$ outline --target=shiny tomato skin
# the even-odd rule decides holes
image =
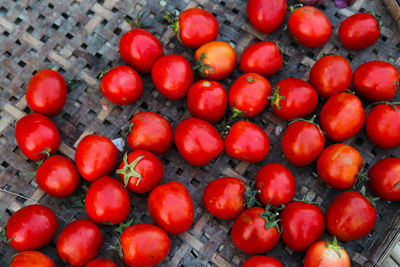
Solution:
[[[28,158],[35,161],[43,159],[46,157],[46,153],[41,153],[46,150],[51,154],[55,153],[58,149],[60,145],[60,135],[58,130],[56,126],[50,119],[43,115],[36,113],[30,113],[17,121],[15,128],[15,135],[17,143],[22,153]]]
[[[328,138],[335,141],[343,141],[352,137],[358,133],[363,127],[365,120],[365,111],[359,98],[352,94],[344,92],[330,97],[321,109],[319,122],[322,130],[323,130]]]
[[[179,123],[174,133],[175,143],[178,150],[182,157],[192,165],[201,166],[206,165],[210,161],[221,153],[223,149],[223,139],[215,128],[207,122],[203,120],[195,118],[187,118]]]
[[[256,73],[246,73],[235,80],[235,81],[230,88],[228,94],[228,99],[230,107],[233,108],[234,107],[244,112],[243,115],[246,117],[253,117],[259,114],[264,110],[268,103],[268,98],[271,94],[271,85],[267,79],[260,75]]]
[[[352,81],[352,69],[348,61],[344,58],[338,55],[329,55],[323,57],[316,62],[313,66],[310,71],[310,82],[320,96],[326,99],[337,93],[342,92],[350,88]]]
[[[284,265],[277,259],[272,257],[266,256],[253,256],[245,261],[241,266],[242,267],[284,267]]]
[[[36,181],[42,190],[48,194],[57,197],[64,197],[68,196],[73,193],[79,184],[79,175],[74,163],[70,159],[63,156],[58,155],[54,155],[44,161],[38,168],[36,172]]]
[[[284,19],[286,14],[287,2],[286,0],[249,0],[247,3],[247,15],[250,22],[254,28],[263,33],[269,34],[275,31],[282,23]]]
[[[12,258],[11,262],[9,267],[56,267],[56,266],[52,260],[46,255],[40,252],[36,251],[23,251]]]
[[[370,169],[368,173],[369,180],[368,180],[370,188],[382,199],[389,201],[400,201],[400,187],[398,186],[400,182],[400,158],[389,157],[381,160],[374,164]]]
[[[156,113],[149,111],[138,112],[131,120],[129,124],[133,124],[131,132],[128,134],[127,139],[128,144],[131,149],[134,150],[142,149],[147,150],[157,155],[162,154],[168,151],[172,145],[173,139],[173,130],[171,125],[167,119],[160,115]]]
[[[326,218],[327,229],[330,234],[337,237],[339,240],[346,241],[350,241],[358,239],[366,235],[372,231],[376,222],[377,217],[375,208],[370,203],[368,199],[367,199],[359,193],[354,191],[347,191],[342,193],[333,200],[329,206],[325,214]]]
[[[227,94],[223,86],[219,83],[215,81],[207,80],[200,80],[192,85],[189,89],[187,96],[188,109],[192,116],[199,118],[208,122],[214,124],[220,121],[223,117],[225,113],[227,105]]]
[[[211,214],[218,218],[228,220],[232,219],[236,217],[245,209],[244,202],[244,194],[246,190],[246,184],[241,180],[237,178],[233,177],[222,177],[215,180],[208,184],[204,190],[202,200],[205,207]]]
[[[56,71],[49,69],[45,69],[37,72],[31,79],[28,84],[26,92],[26,100],[28,105],[32,111],[48,116],[54,115],[61,111],[66,101],[68,92],[66,83],[64,79],[61,74]]]
[[[320,241],[316,242],[307,250],[304,262],[304,267],[351,267],[351,262],[349,256],[344,248],[338,247],[336,252],[332,247],[331,249],[325,240]]]
[[[57,218],[54,212],[46,206],[36,204],[23,207],[12,215],[7,222],[6,231],[6,235],[7,239],[12,239],[9,243],[16,251],[35,250],[42,248],[51,242],[57,232],[58,224]]]
[[[252,163],[256,163],[262,161],[268,154],[270,150],[270,143],[268,135],[261,128],[255,124],[251,122],[247,121],[237,121],[231,128],[229,132],[224,141],[224,147],[225,151],[229,156],[245,161]]]
[[[158,186],[151,192],[148,198],[148,206],[149,212],[154,221],[169,234],[180,234],[186,232],[192,225],[194,217],[194,212],[193,201],[189,192],[184,185],[176,181],[172,181]]]
[[[108,259],[104,258],[100,258],[90,261],[87,265],[86,263],[85,267],[119,267],[114,262]]]
[[[146,30],[142,29],[134,29],[129,31],[122,36],[120,40],[119,47],[119,51],[122,58],[126,63],[132,67],[137,71],[146,74],[151,72],[151,68],[154,63],[159,57],[163,55],[163,49],[162,45],[158,39],[152,34]]]
[[[346,18],[339,26],[338,33],[340,40],[344,46],[350,49],[359,50],[364,49],[371,46],[377,42],[380,36],[380,28],[378,20],[371,14],[367,13],[357,13],[353,15]]]

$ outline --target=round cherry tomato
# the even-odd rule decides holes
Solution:
[[[216,123],[222,119],[225,113],[227,105],[227,94],[223,86],[219,83],[215,81],[201,80],[192,85],[189,89],[187,97],[188,107],[189,111],[193,117],[196,117],[206,121],[212,124]]]
[[[268,98],[271,93],[271,86],[268,80],[262,76],[256,73],[246,73],[238,78],[232,85],[229,90],[228,95],[228,99],[230,106],[234,111],[237,109],[241,112],[243,112],[243,115],[247,117],[253,117],[261,113],[268,104]]]
[[[342,193],[333,200],[326,211],[326,219],[328,232],[339,239],[345,241],[349,241],[358,239],[366,235],[373,230],[377,217],[375,208],[371,204],[368,199],[363,196],[359,193],[354,191],[347,191]]]
[[[50,119],[43,115],[36,113],[32,113],[23,117],[17,121],[15,128],[15,135],[17,143],[22,153],[28,158],[35,161],[43,159],[47,156],[47,152],[51,154],[55,153],[58,149],[60,145],[60,135],[56,126]]]
[[[179,152],[185,160],[194,165],[201,166],[206,164],[221,153],[223,149],[223,140],[217,130],[209,123],[200,119],[194,118],[187,118],[179,123],[175,131],[174,137],[176,146]]]
[[[7,239],[11,239],[9,243],[14,249],[19,251],[30,250],[36,250],[48,245],[57,232],[58,224],[57,218],[54,212],[48,207],[41,205],[30,205],[22,208],[13,214],[8,220],[6,228],[6,235]]]
[[[304,6],[293,11],[289,17],[288,23],[288,27],[290,32],[297,41],[302,45],[311,48],[315,48],[320,47],[329,41],[332,31],[332,26],[329,20],[323,12],[316,8],[311,6]]]
[[[284,267],[284,265],[277,259],[272,257],[266,256],[253,256],[245,261],[241,266],[242,267]]]
[[[274,32],[282,23],[284,19],[286,14],[287,2],[286,0],[249,0],[247,3],[247,15],[250,22],[254,28],[261,32],[268,34]]]
[[[316,62],[313,66],[310,71],[310,82],[313,86],[319,95],[327,99],[336,93],[343,92],[351,86],[352,78],[352,70],[350,65],[348,61],[344,58],[338,55],[329,55],[323,57]]]
[[[236,63],[236,53],[234,49],[228,43],[220,41],[213,41],[205,44],[196,50],[194,58],[197,62],[195,69],[197,69],[202,77],[207,78],[213,80],[220,80],[225,78],[230,75],[233,71],[235,67]]]
[[[54,155],[47,159],[41,164],[37,170],[36,175],[36,181],[37,183],[43,191],[50,195],[58,197],[65,197],[73,193],[77,187],[79,183],[79,175],[74,163],[70,159],[63,156],[58,155]]]
[[[66,226],[59,235],[56,246],[59,257],[65,262],[70,265],[75,266],[82,266],[88,263],[96,257],[102,245],[102,235],[100,229],[92,222],[88,220],[84,219],[80,219],[74,221]]]
[[[62,110],[67,98],[67,85],[64,79],[61,74],[56,71],[50,69],[46,69],[38,72],[32,77],[28,84],[26,92],[26,100],[28,105],[32,111],[45,115],[50,116],[54,115]]]
[[[340,40],[344,46],[350,49],[360,50],[371,46],[377,42],[379,38],[380,34],[380,28],[379,23],[376,18],[372,15],[368,13],[357,13],[348,17],[340,24],[339,28],[338,33]]]
[[[365,119],[365,112],[359,98],[352,94],[343,92],[334,95],[328,99],[321,109],[319,122],[322,130],[323,130],[328,138],[335,141],[343,141],[357,134],[362,129]]]
[[[160,115],[156,113],[148,111],[138,112],[131,120],[130,123],[130,132],[127,137],[127,141],[129,146],[132,150],[136,150],[141,149],[147,150],[157,155],[162,154],[168,151],[172,145],[173,139],[173,130],[171,125],[167,119]]]
[[[172,181],[157,187],[151,192],[148,198],[148,206],[149,212],[154,221],[168,233],[171,234],[180,234],[187,231],[192,225],[194,217],[194,211],[193,202],[190,194],[186,187],[180,183],[175,181]]]
[[[86,263],[85,267],[119,267],[114,262],[108,259],[104,258],[101,258],[90,261],[87,265]]]
[[[158,39],[152,34],[146,30],[142,29],[134,29],[129,31],[122,36],[120,40],[119,47],[119,51],[122,58],[125,62],[131,66],[137,71],[143,73],[150,73],[153,64],[159,57],[163,55],[163,49],[162,45]]]
[[[231,128],[229,132],[224,141],[224,148],[227,154],[235,158],[252,163],[256,163],[262,161],[268,154],[270,150],[270,143],[268,135],[261,128],[255,124],[251,122],[247,121],[237,121]]]
[[[399,79],[399,72],[396,67],[389,63],[384,61],[380,61],[376,60],[367,62],[361,65],[355,70],[353,80],[355,92],[362,98],[370,102],[387,101],[391,100],[396,96]]]
[[[88,181],[91,182],[103,176],[110,174],[117,164],[118,158],[118,150],[116,146],[112,143],[110,139],[101,135],[95,134],[91,134],[84,137],[80,142],[77,147],[75,157],[75,162],[78,170],[81,176]]]
[[[350,267],[351,265],[350,259],[345,249],[338,244],[336,238],[332,242],[328,242],[323,240],[317,242],[312,245],[307,251],[304,262],[304,267],[333,267],[331,266],[340,267]]]
[[[390,157],[381,160],[374,164],[370,169],[368,174],[369,178],[368,182],[372,190],[381,198],[388,201],[400,201],[400,159],[392,157]]]
[[[40,252],[36,251],[23,251],[13,257],[11,263],[9,267],[56,267],[56,266],[52,260],[46,255]]]

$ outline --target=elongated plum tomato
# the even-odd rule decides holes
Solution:
[[[369,178],[368,182],[371,189],[381,198],[388,201],[400,201],[400,158],[389,157],[381,160],[374,164],[370,169],[368,173]]]
[[[54,115],[60,111],[63,107],[66,101],[67,97],[67,85],[64,79],[61,74],[56,71],[50,69],[46,69],[38,72],[32,77],[28,84],[26,92],[26,100],[28,105],[32,111],[45,115],[50,116]]]
[[[119,267],[114,262],[108,259],[104,258],[100,258],[90,261],[87,265],[86,263],[85,267]]]
[[[261,32],[268,34],[274,32],[282,23],[285,17],[287,5],[287,0],[249,0],[247,4],[247,15],[250,22],[254,28]]]
[[[17,143],[23,154],[28,158],[35,161],[43,159],[46,157],[47,152],[51,154],[55,153],[58,149],[60,145],[60,135],[56,126],[50,119],[43,115],[36,113],[32,113],[23,117],[17,121],[15,128],[15,135]]]
[[[333,266],[338,267],[350,267],[351,265],[350,259],[348,254],[345,249],[338,244],[336,238],[332,242],[328,242],[324,240],[319,241],[315,243],[307,250],[304,262],[304,267],[329,267]]]
[[[40,252],[36,251],[23,251],[12,258],[11,262],[9,267],[56,267],[56,266],[52,260],[46,255]]]
[[[122,36],[120,40],[119,47],[119,51],[122,58],[126,63],[132,67],[137,71],[143,73],[150,73],[152,65],[159,57],[163,55],[163,49],[162,45],[158,39],[152,34],[146,30],[142,29],[134,29],[129,31]]]
[[[242,267],[284,267],[284,265],[277,259],[272,257],[266,256],[253,256],[245,261],[241,266]]]

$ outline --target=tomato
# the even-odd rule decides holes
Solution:
[[[131,66],[137,71],[143,73],[150,73],[153,64],[159,57],[163,55],[163,49],[162,45],[158,39],[152,34],[146,30],[142,29],[134,29],[129,31],[122,36],[120,40],[119,47],[119,51],[122,58],[127,64]]]
[[[317,161],[317,169],[319,177],[326,183],[330,186],[335,189],[342,190],[347,189],[353,186],[357,179],[357,175],[360,171],[363,165],[363,159],[360,153],[354,148],[346,144],[334,144],[327,147],[320,155]]]
[[[314,88],[308,83],[300,79],[294,78],[287,78],[282,80],[277,84],[272,97],[271,96],[272,101],[273,109],[274,114],[280,118],[285,120],[289,120],[297,118],[305,117],[309,115],[314,111],[318,104],[318,95]]]
[[[56,266],[52,260],[46,255],[40,252],[36,251],[23,251],[12,258],[11,262],[9,267],[56,267]]]
[[[357,134],[362,129],[365,119],[365,112],[359,98],[352,94],[343,92],[330,97],[321,109],[319,122],[322,130],[323,130],[328,138],[335,141],[343,141]]]
[[[304,262],[304,267],[333,267],[331,266],[340,267],[351,267],[351,262],[349,256],[344,248],[338,245],[336,238],[332,242],[328,242],[324,240],[319,241],[313,244],[307,251]]]
[[[229,132],[224,141],[224,147],[225,151],[229,156],[245,161],[252,163],[256,163],[262,161],[268,154],[270,150],[270,143],[268,135],[260,127],[255,124],[251,122],[242,120],[235,123],[231,128]]]
[[[120,238],[120,243],[123,255],[123,259],[126,265],[130,267],[143,267],[156,265],[165,259],[170,249],[171,243],[169,238],[165,231],[158,227],[150,224],[137,224],[127,228],[122,234]]]
[[[30,250],[36,250],[42,248],[51,242],[57,231],[58,223],[55,213],[49,208],[45,206],[36,204],[23,207],[12,215],[7,222],[6,231],[6,235],[7,239],[12,239],[9,243],[14,249],[19,251]]]
[[[100,258],[93,260],[89,262],[89,263],[84,266],[86,267],[119,267],[114,262],[108,259],[104,258]]]
[[[162,154],[168,151],[172,145],[173,139],[173,130],[171,125],[167,119],[160,115],[156,113],[148,111],[144,111],[136,114],[130,121],[130,132],[127,137],[127,141],[129,146],[132,150],[136,150],[141,149],[147,150],[157,155]]]
[[[102,245],[102,235],[100,229],[92,222],[88,220],[84,219],[80,219],[74,221],[66,226],[62,231],[59,236],[56,245],[57,252],[60,258],[65,262],[70,265],[75,266],[82,266],[88,263],[96,257]]]
[[[192,225],[194,217],[194,211],[193,202],[190,194],[186,187],[180,183],[175,181],[173,181],[158,186],[151,192],[148,198],[148,206],[149,212],[154,221],[168,233],[171,234],[180,234],[187,231]]]
[[[230,75],[233,71],[235,67],[237,58],[235,50],[228,43],[220,41],[213,41],[205,44],[196,50],[194,58],[197,62],[195,69],[198,69],[200,75],[205,78],[213,80],[220,80],[225,78]]]
[[[284,267],[284,265],[277,259],[272,257],[266,256],[253,256],[245,261],[241,266],[242,267]]]
[[[338,55],[329,55],[323,57],[316,62],[313,66],[310,71],[310,82],[320,96],[327,99],[333,95],[340,92],[344,92],[345,90],[350,88],[352,80],[352,70],[350,65],[348,61],[344,58]]]
[[[371,204],[368,199],[359,193],[354,191],[347,191],[342,193],[333,200],[329,206],[325,214],[326,218],[328,232],[339,239],[345,241],[350,241],[358,239],[366,235],[372,231],[376,222],[377,217],[375,208]]]
[[[371,189],[381,198],[388,201],[400,201],[400,159],[392,157],[390,157],[381,160],[374,164],[370,169],[368,174],[369,178],[368,182]]]
[[[357,94],[361,98],[366,100],[370,102],[387,101],[391,100],[396,96],[399,79],[399,72],[395,66],[387,62],[375,60],[367,62],[361,65],[355,70],[353,79],[354,81],[354,88]]]
[[[255,179],[255,189],[261,191],[257,196],[258,200],[262,203],[263,206],[267,206],[269,202],[269,204],[273,206],[279,206],[287,203],[291,201],[295,194],[296,190],[296,182],[293,175],[290,170],[283,165],[279,163],[269,163],[262,167],[258,172]]]
[[[81,176],[86,180],[92,182],[97,179],[103,176],[110,174],[115,167],[117,163],[118,159],[118,150],[116,146],[112,143],[110,139],[101,135],[95,134],[91,134],[84,137],[79,143],[76,150],[75,158],[75,162],[78,170]]]
[[[199,118],[208,122],[212,124],[216,123],[222,119],[225,113],[227,105],[227,94],[223,86],[219,83],[215,81],[204,80],[200,80],[192,85],[189,89],[187,96],[188,109],[192,116]]]
[[[268,80],[262,76],[256,73],[246,73],[238,78],[232,85],[229,90],[228,95],[228,100],[231,108],[240,110],[244,116],[249,117],[253,117],[261,113],[268,104],[268,98],[271,93],[271,86]]]
[[[267,41],[255,43],[246,48],[243,52],[240,59],[240,66],[241,70],[245,73],[253,72],[267,77],[272,75],[278,72],[282,66],[283,60],[279,48],[276,43]]]
[[[269,34],[275,31],[282,23],[285,17],[286,13],[287,4],[286,0],[249,0],[247,3],[247,15],[250,22],[254,28],[263,33]]]
[[[274,216],[270,216],[263,207],[253,207],[241,213],[234,223],[231,232],[232,240],[235,246],[247,254],[263,254],[273,248],[278,242],[280,238],[280,235],[278,231],[278,226]]]
[[[364,49],[371,46],[377,42],[379,38],[380,34],[380,28],[378,20],[372,15],[368,13],[357,13],[353,15],[348,17],[340,24],[339,28],[338,33],[340,40],[344,46],[348,48],[357,50]]]
[[[58,197],[64,197],[68,196],[74,192],[77,187],[79,183],[79,175],[74,163],[70,159],[63,156],[58,155],[54,155],[44,161],[37,170],[36,175],[36,181],[37,183],[43,191],[50,195]]]
[[[217,130],[209,123],[200,119],[194,118],[187,118],[179,123],[175,131],[174,137],[176,146],[179,152],[185,160],[194,165],[201,166],[206,164],[221,153],[223,149],[223,141]]]
[[[329,41],[332,31],[332,26],[329,20],[323,12],[316,8],[311,6],[304,6],[293,11],[289,17],[288,23],[288,27],[290,32],[297,41],[302,45],[311,48],[316,48],[322,46]]]
[[[49,69],[45,69],[37,72],[31,79],[28,84],[26,91],[26,100],[28,105],[32,111],[45,115],[50,116],[54,115],[61,111],[66,101],[67,97],[67,85],[62,75],[56,71]]]
[[[131,191],[137,193],[144,193],[149,192],[159,185],[164,175],[164,168],[161,160],[152,153],[145,150],[135,150],[128,155],[124,154],[124,159],[121,163],[117,172],[120,176],[122,183]]]
[[[15,135],[17,143],[22,153],[28,158],[35,161],[43,159],[47,156],[47,152],[51,154],[55,153],[58,149],[60,145],[60,135],[56,126],[50,119],[43,115],[36,113],[32,113],[23,117],[17,121],[15,128]]]

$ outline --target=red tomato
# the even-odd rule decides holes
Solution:
[[[366,100],[370,102],[387,101],[391,100],[396,96],[399,79],[399,72],[396,67],[389,63],[384,61],[380,61],[376,60],[367,62],[361,65],[355,70],[354,75],[354,88],[357,94],[361,98]]]
[[[323,12],[316,8],[311,6],[304,6],[293,11],[289,17],[288,23],[288,27],[290,32],[297,41],[302,45],[311,48],[315,48],[320,47],[329,41],[332,31],[332,26],[329,20]]]
[[[181,98],[185,96],[189,88],[193,82],[193,72],[190,65],[186,58],[180,55],[165,55],[158,58],[152,67],[151,72],[152,79],[157,90],[165,97],[172,100],[176,100]]]
[[[293,175],[290,170],[283,165],[279,163],[269,163],[260,169],[257,174],[255,180],[255,189],[261,191],[257,196],[258,200],[262,203],[263,206],[267,206],[269,202],[269,204],[275,206],[279,206],[287,203],[291,201],[295,194],[296,190],[296,182]]]
[[[233,109],[233,107],[243,112],[243,115],[247,117],[253,117],[261,113],[268,104],[268,98],[271,93],[271,86],[268,80],[262,76],[256,73],[246,73],[238,78],[232,85],[229,90],[228,95],[228,100],[231,108]]]
[[[159,40],[152,34],[146,30],[142,29],[134,29],[129,31],[122,36],[120,40],[119,47],[119,51],[122,58],[125,62],[131,66],[137,71],[143,73],[150,73],[153,64],[159,57],[163,55],[163,48]]]
[[[317,242],[312,245],[307,251],[304,262],[304,267],[350,267],[351,265],[350,259],[345,249],[337,244],[336,237],[332,242],[328,242],[323,240]]]
[[[66,226],[59,235],[56,246],[59,257],[65,262],[70,265],[75,266],[82,266],[88,263],[96,257],[102,245],[102,234],[99,228],[92,222],[88,220],[84,219],[80,219],[74,221]]]
[[[236,53],[234,49],[228,43],[220,41],[213,41],[205,44],[196,50],[194,58],[197,62],[195,69],[199,69],[198,70],[201,76],[213,80],[220,80],[225,78],[230,75],[233,71],[235,67],[236,63]]]
[[[219,83],[215,81],[201,80],[192,85],[189,89],[187,97],[188,107],[189,111],[193,117],[196,117],[206,121],[212,124],[216,123],[222,119],[225,113],[227,105],[227,95],[225,90],[223,86]]]
[[[23,117],[17,121],[15,128],[15,135],[17,143],[23,154],[28,158],[35,161],[43,159],[47,156],[47,152],[51,154],[55,153],[58,149],[60,145],[60,135],[56,126],[50,119],[43,115],[36,113],[32,113]]]
[[[81,176],[87,181],[92,182],[97,179],[103,176],[110,174],[115,167],[117,163],[118,159],[118,150],[116,146],[112,143],[110,139],[101,135],[95,134],[91,134],[84,137],[80,142],[77,147],[75,157],[75,162],[78,170]]]
[[[381,160],[374,164],[370,169],[368,174],[369,178],[368,182],[372,190],[381,198],[388,201],[400,201],[400,159],[392,157],[390,157]]]
[[[363,159],[360,153],[354,148],[346,144],[334,144],[327,147],[320,155],[317,161],[317,169],[319,177],[326,183],[330,186],[335,189],[342,190],[347,189],[353,186],[357,179],[357,175],[360,171],[363,165]]]
[[[164,175],[164,168],[161,160],[152,153],[145,150],[135,150],[128,155],[124,154],[124,159],[121,163],[117,172],[120,176],[122,183],[131,191],[137,193],[144,193],[149,192],[159,185]]]
[[[348,17],[340,24],[338,32],[339,37],[343,45],[348,48],[358,50],[366,48],[371,46],[377,42],[379,38],[380,34],[380,28],[379,23],[376,18],[372,15],[368,13],[357,13],[353,15]]]
[[[130,128],[130,132],[127,137],[127,141],[129,146],[132,150],[136,150],[141,149],[147,150],[157,155],[162,154],[168,151],[172,145],[173,139],[173,130],[171,125],[167,119],[160,115],[156,113],[148,111],[138,112],[131,120],[130,123],[132,126]]]
[[[352,78],[352,70],[350,65],[348,61],[344,58],[338,55],[329,55],[323,57],[316,62],[311,69],[310,74],[310,82],[320,96],[327,99],[336,93],[343,92],[351,86]]]
[[[24,251],[12,257],[11,263],[9,267],[56,267],[56,266],[52,260],[46,255],[40,252],[36,251]]]
[[[64,79],[61,74],[56,71],[50,69],[46,69],[38,72],[32,77],[28,84],[26,92],[26,100],[28,105],[33,112],[40,113],[44,115],[51,116],[56,114],[61,111],[66,101],[67,97],[67,85]]]
[[[194,118],[187,118],[179,123],[175,131],[174,137],[176,146],[179,152],[185,160],[194,165],[201,166],[206,164],[221,153],[223,149],[223,140],[217,130],[209,123],[200,119]]]
[[[277,229],[278,227],[274,217],[269,217],[264,208],[258,207],[253,207],[241,213],[234,223],[231,231],[232,241],[236,247],[248,254],[263,254],[272,249],[278,242],[280,238],[280,235]]]
[[[231,128],[229,132],[224,141],[224,148],[226,153],[232,157],[245,161],[252,163],[256,163],[262,161],[268,154],[270,150],[270,143],[268,135],[261,128],[255,124],[251,122],[247,121],[237,121]]]
[[[172,181],[157,187],[151,192],[148,198],[148,206],[149,212],[154,221],[168,233],[171,234],[180,234],[187,231],[191,227],[194,217],[194,211],[193,202],[190,194],[186,187],[180,183],[175,181]]]
[[[86,263],[85,267],[119,267],[114,262],[108,259],[104,258],[101,258],[90,261],[87,265]]]
[[[150,224],[137,224],[127,228],[122,234],[120,238],[120,242],[124,261],[127,266],[132,267],[143,267],[156,265],[165,259],[169,252],[171,243],[169,238],[165,231],[158,227]]]
[[[323,130],[328,138],[335,141],[343,141],[357,134],[362,129],[365,119],[365,112],[359,98],[352,94],[343,92],[336,94],[328,99],[328,100],[321,109],[319,122],[322,130]]]
[[[349,241],[358,239],[366,235],[373,230],[377,217],[375,208],[371,204],[368,199],[363,196],[359,193],[354,191],[347,191],[342,193],[333,200],[326,211],[326,219],[328,232],[339,239],[345,241]]]
[[[286,13],[287,4],[286,0],[249,0],[247,3],[247,15],[250,22],[254,28],[261,32],[268,34],[274,32],[282,23],[285,17]]]
[[[305,117],[309,115],[314,111],[318,104],[318,95],[314,88],[308,83],[300,79],[294,78],[287,78],[282,80],[277,84],[272,97],[271,96],[272,101],[273,109],[274,114],[280,118],[285,120],[289,120],[297,118]]]
[[[278,72],[282,66],[283,60],[279,49],[276,43],[267,41],[255,43],[246,48],[243,52],[240,59],[240,66],[241,70],[245,73],[254,72],[267,77],[272,75]],[[250,1],[247,3],[254,2],[255,1]]]
[[[22,208],[13,214],[8,220],[6,228],[6,235],[7,239],[12,239],[9,243],[14,249],[19,251],[40,249],[50,243],[57,231],[58,223],[55,213],[48,207],[41,205],[30,205]]]
[[[74,163],[70,159],[63,156],[58,155],[54,155],[47,159],[41,164],[37,170],[36,175],[36,181],[37,183],[43,191],[50,195],[58,197],[64,197],[68,196],[74,192],[77,187],[79,183],[79,175]]]
[[[272,257],[266,256],[253,256],[245,261],[241,266],[242,267],[284,267],[284,265],[277,259]]]

